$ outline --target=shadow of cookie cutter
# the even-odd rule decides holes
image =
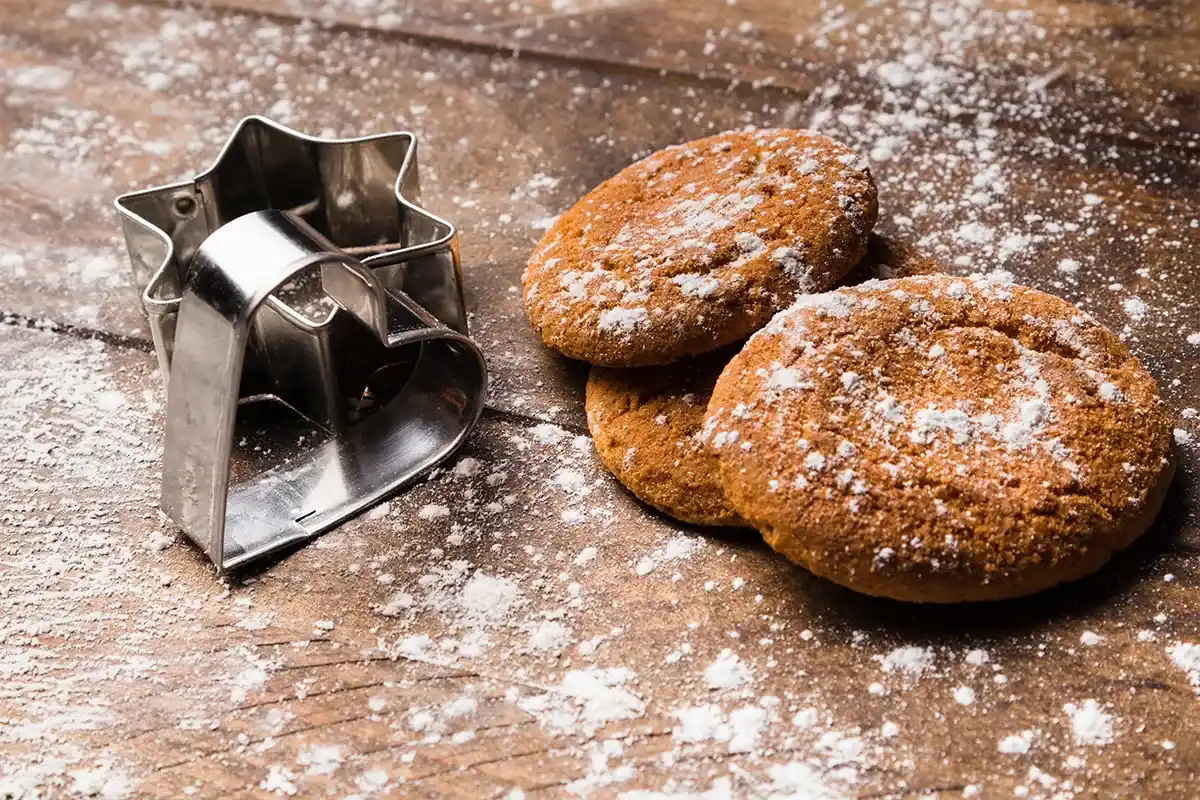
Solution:
[[[242,119],[212,167],[190,180],[120,196],[115,202],[168,393],[161,506],[222,572],[327,531],[375,503],[454,453],[479,420],[488,375],[481,351],[468,337],[456,228],[414,204],[418,191],[415,136],[404,132],[346,140],[308,137],[259,116]],[[234,426],[239,404],[261,400],[280,402],[330,434],[329,440],[244,482],[231,485]],[[315,303],[326,310],[306,313],[281,299],[279,291],[319,270],[321,289]],[[370,415],[360,420],[361,400],[381,373],[406,378]]]

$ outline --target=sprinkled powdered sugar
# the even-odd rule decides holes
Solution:
[[[674,714],[681,723],[673,729],[673,736],[679,742],[693,744],[709,741],[726,742],[729,753],[750,753],[757,750],[762,733],[771,716],[770,709],[755,705],[745,705],[737,708],[727,715],[717,705],[701,705],[677,710]]]
[[[752,338],[718,383],[705,423],[706,440],[719,454],[724,474],[741,473],[749,478],[727,486],[733,505],[770,533],[769,542],[788,553],[797,518],[788,508],[805,507],[815,497],[827,508],[816,540],[809,531],[796,557],[825,575],[816,560],[827,547],[843,579],[854,585],[870,572],[870,592],[925,591],[902,575],[907,571],[985,574],[980,595],[1004,591],[997,581],[1023,557],[1035,571],[1064,557],[1054,551],[1074,540],[1072,534],[1038,535],[1039,557],[1014,553],[1000,570],[989,564],[996,548],[1014,546],[984,539],[1005,536],[997,502],[1024,518],[1027,494],[1050,513],[1059,508],[1061,492],[1097,492],[1114,506],[1111,513],[1134,518],[1166,464],[1162,408],[1154,384],[1110,333],[1060,300],[1015,285],[1007,272],[965,277],[912,277],[884,283],[872,281],[823,295],[803,297]],[[1115,431],[1131,425],[1151,432],[1144,440],[1117,439],[1125,461],[1142,467],[1116,470],[1122,460],[1083,461],[1094,453],[1091,429]],[[932,523],[933,533],[900,537],[887,509],[903,505]],[[786,459],[773,442],[794,441],[801,453]],[[1027,522],[1041,526],[1054,517],[1033,515]]]
[[[678,723],[673,729],[673,735],[676,740],[686,743],[703,742],[712,739],[722,740],[720,729],[725,723],[725,717],[719,705],[701,705],[675,710],[672,715],[678,719]],[[728,734],[722,739],[728,740]]]
[[[37,37],[14,28],[20,57],[8,89],[18,113],[9,135],[8,171],[20,193],[37,196],[38,226],[68,219],[74,231],[110,231],[106,195],[96,185],[133,186],[146,169],[184,175],[202,146],[212,155],[226,133],[227,116],[189,112],[221,103],[269,113],[316,133],[323,120],[340,127],[333,134],[383,130],[395,123],[360,117],[381,89],[421,99],[396,111],[404,124],[441,142],[422,155],[426,192],[475,235],[464,240],[464,257],[504,263],[527,255],[528,230],[545,230],[573,192],[583,189],[556,153],[578,151],[592,163],[619,163],[646,143],[645,130],[623,131],[611,122],[686,92],[680,130],[771,120],[794,125],[798,113],[884,163],[880,176],[891,207],[888,224],[923,241],[959,270],[1007,257],[1023,279],[1069,294],[1120,326],[1124,294],[1113,299],[1108,314],[1103,283],[1130,280],[1148,306],[1129,339],[1139,352],[1154,356],[1156,341],[1136,337],[1158,329],[1194,347],[1194,300],[1171,286],[1195,261],[1179,180],[1151,168],[1115,135],[1114,124],[1131,125],[1168,151],[1188,131],[1172,93],[1154,89],[1174,69],[1168,47],[1146,74],[1130,73],[1148,92],[1126,91],[1120,75],[1100,64],[1088,78],[1073,80],[1072,56],[1085,55],[1121,21],[1082,26],[1064,12],[1069,39],[1053,24],[1058,9],[926,0],[860,8],[832,2],[816,9],[785,57],[805,61],[804,103],[793,104],[787,91],[765,85],[751,93],[748,79],[771,66],[772,23],[715,25],[679,50],[702,60],[711,90],[700,84],[670,86],[539,61],[534,23],[515,21],[522,59],[439,53],[324,23],[289,25],[285,15],[306,12],[403,30],[413,11],[395,0],[300,2],[275,19],[93,2],[29,5],[30,31],[54,14],[93,31],[53,53],[54,25],[44,24]],[[558,694],[564,672],[579,665],[528,653],[526,624],[583,598],[586,618],[567,625],[586,629],[592,649],[567,650],[568,659],[602,658],[637,672],[623,688],[644,698],[647,719],[669,709],[720,697],[724,719],[751,701],[706,691],[695,670],[656,676],[635,635],[647,622],[606,615],[606,606],[627,610],[621,582],[600,571],[606,563],[627,576],[631,564],[660,545],[652,517],[633,515],[629,530],[651,530],[642,538],[606,536],[602,513],[629,514],[631,503],[597,490],[573,506],[586,522],[566,532],[553,522],[554,545],[510,520],[557,520],[568,495],[538,471],[531,481],[526,463],[486,463],[487,474],[522,478],[462,479],[453,491],[441,479],[393,501],[393,512],[340,533],[254,577],[224,586],[196,567],[195,554],[181,545],[161,551],[142,542],[160,542],[174,532],[140,516],[157,498],[156,406],[162,402],[155,376],[141,375],[149,355],[39,333],[44,355],[35,365],[5,344],[7,388],[0,426],[21,457],[5,463],[6,564],[18,582],[17,601],[5,608],[0,667],[11,694],[1,735],[0,793],[136,797],[163,776],[178,775],[181,794],[210,761],[154,772],[153,746],[111,757],[92,744],[95,731],[121,728],[156,697],[138,688],[168,680],[189,711],[180,717],[172,707],[152,722],[181,746],[219,752],[223,765],[253,762],[240,784],[304,796],[336,782],[338,792],[406,794],[396,781],[430,769],[420,740],[396,746],[385,769],[360,767],[355,720],[330,728],[314,709],[341,700],[348,714],[378,712],[349,691],[303,698],[305,682],[325,680],[305,664],[370,654],[376,632],[357,632],[341,619],[357,607],[363,626],[377,626],[397,662],[373,661],[365,681],[412,678],[416,687],[448,684],[406,671],[407,658],[460,658],[465,667],[516,680],[491,686],[513,720],[525,720],[515,702],[544,693]],[[911,790],[903,776],[946,767],[928,753],[911,751],[950,703],[949,689],[970,676],[921,681],[929,695],[871,697],[905,720],[894,748],[879,754],[870,743],[871,732],[851,728],[876,715],[822,681],[825,661],[798,643],[795,628],[812,626],[827,658],[870,668],[870,653],[888,651],[894,630],[843,638],[844,619],[813,609],[806,584],[793,590],[799,603],[767,591],[766,606],[745,615],[774,644],[754,644],[749,625],[727,632],[706,604],[731,601],[722,590],[701,593],[700,580],[723,586],[740,569],[726,570],[720,546],[705,547],[679,583],[664,568],[653,578],[665,592],[654,621],[698,642],[738,633],[762,683],[814,706],[814,733],[768,721],[760,727],[759,752],[729,755],[726,743],[644,757],[637,717],[612,723],[621,739],[575,744],[584,724],[557,729],[563,737],[530,744],[552,748],[556,763],[579,759],[588,775],[570,790],[593,791],[609,778],[663,788],[654,796],[798,796],[809,800]],[[128,291],[127,265],[108,241],[69,253],[53,236],[45,246],[8,241],[0,268],[17,283],[11,302],[45,304],[36,311],[105,330],[136,322],[124,309]],[[555,106],[564,97],[579,126],[571,128],[571,147],[550,147],[536,126],[495,126],[512,147],[492,180],[458,185],[453,165],[466,152],[439,115],[440,95],[455,109],[490,119],[497,103],[529,97],[530,108]],[[509,329],[495,323],[512,309],[503,303],[480,302],[473,327],[497,368],[493,403],[551,416],[540,381],[515,380],[535,363],[529,351],[513,346]],[[997,661],[1016,651],[1014,709],[1058,708],[1056,667],[1071,656],[1051,643],[1044,658],[1024,658],[1060,620],[1040,616],[1034,633],[1012,632],[988,645]],[[1075,755],[1049,757],[1045,767],[1062,762],[1075,786],[1063,780],[1056,787],[1044,772],[1014,773],[999,782],[1029,796],[1065,796],[1104,780],[1128,778],[1128,751],[1156,745],[1127,733],[1085,766]],[[1138,625],[1161,641],[1145,650],[1163,664],[1161,678],[1182,689],[1194,682],[1195,646],[1175,641],[1188,618],[1186,596],[1154,595]],[[485,630],[490,642],[473,656],[459,603],[462,583],[482,567],[485,575],[513,580],[525,601]],[[104,81],[124,80],[140,94],[169,86],[170,98],[145,97],[172,114],[128,116],[88,98],[104,98],[82,57],[94,45]],[[512,434],[553,464],[596,478],[584,460],[568,462],[576,432],[550,424],[558,439],[543,442],[529,427]],[[1106,169],[1114,185],[1074,186],[1055,159]],[[336,616],[342,648],[318,655],[323,644],[303,641],[320,616]],[[868,740],[864,770],[819,739],[840,725],[841,740]],[[1171,202],[1181,229],[1146,233],[1146,203]],[[313,748],[343,746],[343,763],[306,784]],[[1020,723],[1045,725],[1037,751],[1058,754],[1072,727],[1053,719]],[[1134,282],[1108,253],[1146,253],[1151,272]],[[847,53],[851,71],[821,72],[823,59],[800,58],[812,47]],[[1156,718],[1146,735],[1178,740],[1185,751],[1186,723]],[[1187,350],[1157,366],[1165,390],[1186,374]],[[463,526],[470,568],[451,568],[458,545],[447,545],[452,520]],[[436,757],[478,760],[445,730]],[[49,477],[67,501],[46,506],[30,491]],[[496,15],[522,9],[491,2],[472,11],[481,30]],[[135,607],[139,624],[171,643],[168,660],[153,638],[121,625]],[[650,67],[673,66],[676,53],[648,47],[637,51]],[[452,514],[405,527],[423,503],[448,508]],[[248,707],[226,712],[234,684],[212,675],[239,676]],[[313,73],[296,52],[333,53],[329,68]],[[753,574],[794,579],[787,565],[755,562]],[[576,568],[571,555],[602,541],[603,557]],[[980,243],[954,235],[974,220],[992,233]],[[211,639],[213,611],[240,623]],[[228,649],[230,640],[253,641],[257,662]],[[554,13],[586,11],[587,2],[552,0]],[[320,597],[322,605],[296,623],[303,596]],[[1103,627],[1105,607],[1088,622],[1112,641],[1122,632]],[[1159,775],[1179,772],[1165,741]],[[366,610],[396,598],[397,617]],[[90,290],[84,300],[62,288],[83,280]],[[1058,263],[1074,266],[1049,276],[1032,266]],[[490,444],[484,462],[516,444]],[[1060,105],[1074,133],[1062,142]],[[1007,81],[1006,62],[1020,67],[1021,80]],[[722,74],[747,78],[736,87],[720,84]],[[629,625],[633,634],[609,636],[612,624]],[[322,668],[328,675],[355,668],[353,663]],[[188,136],[178,136],[177,119],[189,119]],[[956,766],[971,752],[955,743]],[[613,115],[594,113],[597,103],[613,105]],[[438,705],[429,707],[437,728],[444,718]],[[383,710],[409,707],[399,696]],[[1063,636],[1076,649],[1078,630]]]
[[[644,702],[626,687],[634,677],[629,670],[622,668],[575,670],[567,672],[554,693],[537,695],[520,700],[520,707],[535,717],[542,725],[563,730],[579,730],[589,735],[610,722],[638,718],[644,711]]]
[[[744,258],[756,256],[764,251],[767,247],[765,243],[759,236],[754,233],[745,231],[734,234],[734,242],[738,249],[740,256]]]
[[[727,690],[736,689],[750,683],[753,678],[753,672],[747,665],[742,662],[739,656],[730,649],[726,649],[721,651],[716,660],[707,666],[704,670],[704,679],[706,687],[716,690]]]
[[[648,575],[661,565],[679,560],[688,559],[706,544],[704,540],[698,537],[679,534],[649,554],[638,560],[635,566],[636,573],[640,576]]]
[[[611,309],[607,309],[600,312],[597,324],[599,329],[603,331],[615,331],[625,334],[630,334],[641,325],[645,324],[649,319],[649,311],[643,307],[635,307],[629,308],[617,307]]]
[[[705,298],[717,291],[721,284],[719,280],[713,277],[696,273],[686,273],[672,277],[671,281],[676,284],[685,295],[693,297]],[[602,318],[606,312],[602,312],[601,317]]]
[[[1191,684],[1196,689],[1196,693],[1200,696],[1200,644],[1180,642],[1168,648],[1167,652],[1172,663],[1186,673]]]
[[[520,602],[520,590],[514,581],[508,579],[490,576],[480,570],[474,573],[463,588],[461,596],[461,607],[467,619],[480,623],[488,623],[504,619]]]
[[[1068,718],[1075,744],[1083,746],[1100,746],[1112,743],[1114,737],[1113,730],[1114,717],[1104,711],[1095,699],[1086,699],[1081,704],[1067,703],[1062,707]]]
[[[935,657],[932,649],[917,647],[900,647],[884,655],[875,657],[880,663],[881,669],[886,673],[898,672],[916,678],[920,677],[933,668]]]
[[[417,515],[418,519],[425,520],[432,520],[441,519],[449,516],[450,512],[449,508],[445,506],[433,504],[429,504],[418,510]]]
[[[964,662],[973,666],[981,666],[987,663],[991,660],[987,651],[980,649],[973,649],[968,652],[964,658]]]
[[[1146,315],[1148,308],[1144,301],[1137,297],[1132,297],[1125,300],[1122,305],[1124,310],[1134,322],[1140,322]]]
[[[1009,735],[1000,741],[998,748],[1000,753],[1007,754],[1025,754],[1029,752],[1033,743],[1038,736],[1038,732],[1034,730],[1027,730],[1017,734]]]
[[[342,751],[340,747],[327,745],[311,745],[302,749],[297,757],[297,764],[305,768],[305,773],[309,775],[329,775],[336,771],[342,763]]]
[[[867,231],[876,211],[867,162],[831,140],[805,132],[766,130],[750,133],[734,133],[669,148],[635,164],[597,188],[555,223],[531,258],[524,277],[524,300],[531,319],[551,346],[590,361],[614,366],[661,363],[746,337],[801,292],[828,287],[845,273],[865,249]]]

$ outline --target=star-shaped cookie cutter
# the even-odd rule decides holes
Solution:
[[[350,139],[310,137],[258,116],[242,119],[213,165],[193,179],[123,195],[116,199],[140,297],[168,389],[162,507],[223,571],[327,530],[384,497],[455,451],[480,417],[488,377],[481,352],[468,337],[455,226],[417,206],[416,137],[404,132]],[[331,439],[242,483],[230,485],[234,423],[239,404],[260,400],[280,402],[330,433]],[[279,296],[319,271],[322,293],[308,292],[314,311]],[[362,420],[362,397],[372,397],[372,382],[383,373],[398,387],[378,401],[375,413]]]

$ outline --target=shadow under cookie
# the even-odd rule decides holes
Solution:
[[[865,257],[839,282],[839,287],[856,285],[873,279],[885,280],[920,275],[939,274],[944,271],[941,263],[926,252],[893,236],[875,232],[870,235]]]

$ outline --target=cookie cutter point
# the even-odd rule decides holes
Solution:
[[[242,119],[212,167],[189,180],[123,195],[116,200],[136,282],[168,390],[161,504],[164,510],[208,556],[221,572],[313,537],[359,513],[454,453],[479,420],[487,385],[486,363],[468,333],[456,228],[419,206],[415,136],[405,132],[339,140],[307,136],[261,117]],[[329,436],[325,441],[236,484],[232,479],[235,423],[239,406],[266,400],[290,409]],[[317,310],[296,308],[280,292],[317,276],[321,290],[308,292]],[[365,397],[379,400],[370,416],[348,400]],[[381,374],[388,389],[377,391]]]

